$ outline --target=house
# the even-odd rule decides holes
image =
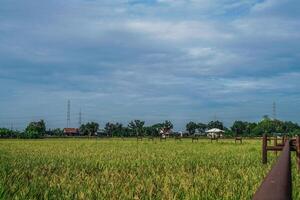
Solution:
[[[162,137],[163,135],[163,137],[171,135],[172,133],[171,129],[165,128],[160,129],[160,132],[159,132]]]
[[[70,136],[78,136],[79,134],[79,129],[77,128],[64,128],[63,132],[64,132],[65,135]]]
[[[217,128],[214,128],[206,131],[208,137],[211,138],[219,138],[223,137],[223,135],[224,131]]]

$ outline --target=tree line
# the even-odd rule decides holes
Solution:
[[[218,121],[212,121],[207,124],[192,122],[187,123],[186,129],[190,135],[197,133],[205,133],[205,129],[206,130],[214,128],[218,128],[225,131],[224,136],[236,136],[255,137],[262,136],[262,134],[277,135],[285,135],[294,136],[300,134],[300,126],[296,123],[289,121],[283,121],[276,119],[272,119],[265,115],[262,120],[258,122],[252,122],[242,121],[238,120],[234,122],[232,126],[228,128],[224,126],[222,122]]]
[[[230,128],[225,127],[223,123],[219,121],[212,121],[208,123],[196,122],[191,121],[186,124],[186,130],[183,134],[190,136],[196,134],[205,135],[205,131],[213,128],[217,128],[225,131],[224,135],[228,137],[238,136],[251,137],[258,137],[265,133],[268,134],[278,134],[294,136],[300,134],[300,126],[296,123],[289,121],[283,121],[269,118],[268,116],[264,116],[262,120],[258,122],[251,122],[236,120]],[[132,120],[126,127],[121,123],[115,123],[109,122],[105,124],[104,128],[100,132],[100,125],[96,122],[89,122],[80,126],[79,131],[79,135],[84,136],[95,136],[120,137],[152,136],[155,137],[160,135],[162,130],[164,132],[172,133],[173,126],[172,122],[167,120],[161,123],[154,124],[149,126],[145,126],[145,121],[139,120]],[[0,128],[0,137],[5,138],[13,137],[22,138],[40,138],[44,136],[64,136],[64,130],[59,128],[46,130],[46,125],[43,119],[36,122],[30,122],[23,132],[15,131],[4,128]]]

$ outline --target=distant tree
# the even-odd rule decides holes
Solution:
[[[109,122],[108,121],[105,125],[104,129],[107,135],[112,137],[113,136],[112,131],[113,133],[113,124]]]
[[[153,136],[159,136],[160,134],[160,129],[161,131],[164,127],[164,124],[162,123],[158,123],[153,125],[152,124],[151,128]]]
[[[37,122],[30,122],[26,128],[25,131],[25,137],[28,138],[39,138],[43,136],[46,132],[46,126],[44,121],[42,120],[41,120]]]
[[[219,121],[212,121],[208,123],[207,127],[208,129],[217,128],[223,130],[224,128],[223,123]]]
[[[13,137],[15,135],[15,131],[5,128],[0,128],[0,138],[4,138]]]
[[[164,127],[164,124],[162,123],[159,123],[152,125],[152,127],[158,130],[158,131]]]
[[[245,134],[248,136],[254,136],[254,134],[253,133],[257,125],[256,123],[252,122],[248,122],[246,127]]]
[[[204,133],[207,128],[207,125],[203,123],[198,123],[197,126],[197,128],[200,133]]]
[[[82,124],[79,129],[80,133],[83,135],[85,135],[92,136],[96,134],[99,128],[99,124],[95,122],[89,122],[85,124]]]
[[[173,125],[171,121],[166,120],[163,124],[164,127],[163,128],[168,131],[171,131],[169,130],[173,129]]]
[[[285,121],[284,124],[284,132],[286,133],[299,132],[298,134],[300,134],[299,130],[300,130],[300,126],[296,123],[294,123],[290,121]]]
[[[150,136],[155,137],[153,136],[158,136],[159,134],[158,135],[159,131],[153,126],[146,126],[148,127],[144,127],[144,132],[146,136]]]
[[[135,132],[136,134],[136,136],[141,136],[143,135],[144,127],[145,122],[140,120],[135,120],[131,121],[128,125],[128,129],[129,128]]]
[[[49,129],[47,132],[48,135],[57,136],[63,136],[64,134],[63,130],[59,128],[54,128],[56,129]]]
[[[118,136],[118,137],[127,135],[128,131],[127,127],[122,127],[124,126],[120,123],[115,123],[113,126],[113,134],[114,136]]]
[[[273,120],[267,117],[263,117],[263,118],[260,122],[259,121],[257,125],[253,130],[253,134],[257,136],[261,136],[263,134],[268,134],[272,135],[274,133],[284,133],[285,131],[285,127],[283,122],[279,120]]]
[[[248,124],[247,122],[239,121],[235,121],[231,128],[232,131],[237,135],[242,135],[246,132],[247,124]]]
[[[111,137],[117,136],[121,137],[119,136],[130,136],[130,134],[131,130],[130,130],[126,127],[122,127],[124,126],[120,123],[112,123],[108,122],[107,124],[106,122],[105,128],[104,128],[107,135]]]
[[[275,119],[274,120],[273,118],[272,123],[275,127],[275,132],[278,133],[284,133],[286,129],[285,128],[285,123],[282,121]]]
[[[194,122],[190,121],[192,122],[187,123],[186,125],[186,129],[189,133],[189,135],[195,134],[195,132],[198,127],[198,125]]]

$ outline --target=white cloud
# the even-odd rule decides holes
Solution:
[[[175,22],[159,20],[160,21],[146,21],[137,20],[133,21],[128,21],[126,24],[128,28],[134,32],[138,32],[148,34],[148,36],[158,39],[174,41],[187,41],[202,40],[200,41],[222,40],[231,39],[232,35],[229,33],[223,32],[219,30],[218,26],[213,23],[204,22],[198,21],[180,21]]]
[[[20,110],[25,106],[24,112],[38,112],[47,103],[51,104],[51,112],[62,112],[63,106],[56,108],[57,105],[64,104],[68,97],[88,106],[88,112],[95,115],[101,111],[107,120],[116,116],[121,116],[127,119],[140,116],[164,116],[176,116],[178,121],[189,117],[204,118],[219,109],[226,114],[230,113],[230,109],[242,109],[244,103],[251,103],[255,108],[253,114],[262,112],[266,103],[280,98],[287,106],[289,99],[282,94],[286,93],[294,103],[299,97],[298,87],[300,78],[299,73],[300,44],[299,36],[300,26],[298,20],[288,13],[294,1],[266,1],[257,4],[255,0],[243,1],[228,0],[224,1],[210,0],[193,1],[175,0],[162,0],[152,4],[129,4],[125,1],[78,1],[62,2],[58,6],[52,3],[48,6],[42,5],[43,9],[50,8],[44,12],[38,9],[30,12],[32,8],[16,1],[14,2],[19,14],[10,11],[16,11],[3,3],[5,12],[0,12],[1,31],[0,42],[0,71],[1,91],[14,91],[0,107],[7,112],[13,104]],[[205,112],[204,114],[195,110],[200,104]],[[34,105],[39,100],[42,104]],[[31,6],[36,1],[31,0]],[[24,13],[31,13],[28,17]]]

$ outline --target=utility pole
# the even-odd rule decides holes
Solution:
[[[67,128],[70,128],[70,112],[71,104],[70,100],[68,100],[67,109]]]

